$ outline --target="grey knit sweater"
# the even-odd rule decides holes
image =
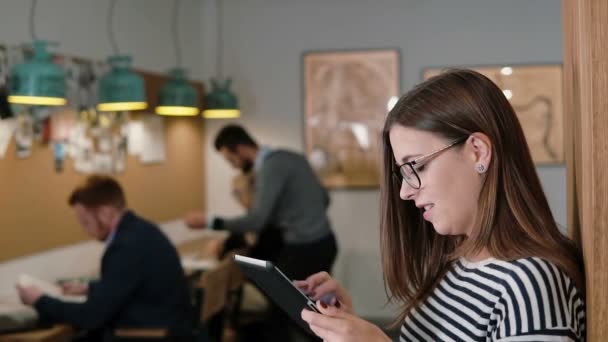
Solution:
[[[326,212],[329,205],[329,198],[327,192],[320,182],[307,160],[299,154],[283,150],[274,150],[267,155],[255,177],[255,194],[252,208],[245,216],[228,219],[216,219],[213,225],[213,229],[224,229],[235,232],[258,231],[267,225],[272,224],[283,228],[286,242],[290,244],[298,244],[316,241],[330,234],[331,229],[328,217]]]

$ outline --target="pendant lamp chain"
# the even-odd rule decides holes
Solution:
[[[217,30],[217,62],[216,71],[218,75],[218,80],[223,80],[223,48],[224,44],[223,39],[223,9],[222,0],[217,0],[217,13],[218,11],[217,20],[218,25]]]
[[[182,66],[182,54],[180,40],[179,41],[178,21],[180,4],[180,0],[175,0],[174,3],[173,11],[172,26],[172,30],[173,40],[176,58],[176,66],[181,69]]]
[[[29,23],[30,33],[32,40],[33,41],[39,40],[38,39],[38,37],[36,33],[35,22],[35,13],[38,1],[36,0],[32,0],[29,16]]]
[[[118,55],[120,54],[116,40],[114,29],[113,21],[114,15],[114,10],[116,6],[116,0],[110,0],[110,5],[108,10],[107,21],[107,29],[108,35],[112,49],[114,55]]]

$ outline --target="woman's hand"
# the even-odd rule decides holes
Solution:
[[[342,311],[352,314],[354,313],[351,296],[348,293],[339,283],[326,272],[320,272],[309,276],[306,280],[298,281],[294,281],[294,284],[310,297],[316,301],[320,300],[325,304],[339,308]]]
[[[337,308],[334,306],[328,306],[320,301],[317,301],[317,307],[321,312],[321,314],[305,309],[301,313],[302,319],[308,323],[312,331],[326,342],[355,342],[360,341],[365,342],[392,341],[380,328],[375,325]]]

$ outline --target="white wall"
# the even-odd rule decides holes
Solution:
[[[422,69],[430,66],[562,62],[561,4],[555,0],[326,0],[224,0],[225,74],[234,76],[234,85],[240,99],[243,117],[240,121],[251,130],[261,143],[303,151],[301,55],[307,50],[399,47],[402,55],[402,90],[406,91],[419,81]],[[364,316],[391,316],[391,310],[385,309],[378,248],[378,191],[333,191],[330,215],[337,233],[341,249],[336,274],[353,293],[357,311]],[[225,121],[208,121],[206,125],[208,190],[207,201],[210,210],[217,213],[239,213],[229,194],[230,178],[234,173],[213,150],[212,139]],[[565,170],[563,166],[538,168],[556,219],[563,225],[566,221]],[[216,18],[215,1],[203,0],[204,51],[215,51],[214,27]],[[214,61],[206,60],[202,66],[205,79],[214,73]]]
[[[104,60],[113,53],[108,36],[107,17],[110,0],[49,0],[37,2],[35,19],[37,37],[60,43],[52,50],[65,54],[100,60]],[[160,72],[166,71],[175,65],[176,61],[171,36],[172,9],[174,1],[160,0],[118,0],[113,21],[117,44],[121,54],[132,54],[136,68]],[[181,0],[179,30],[182,46],[183,64],[190,72],[191,77],[201,79],[201,61],[203,54],[201,39],[201,0]],[[31,42],[29,26],[29,14],[31,2],[23,0],[3,0],[0,6],[0,44],[19,44]]]

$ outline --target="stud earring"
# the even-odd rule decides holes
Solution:
[[[484,173],[485,173],[486,169],[484,165],[480,163],[476,165],[476,171],[481,174]]]

